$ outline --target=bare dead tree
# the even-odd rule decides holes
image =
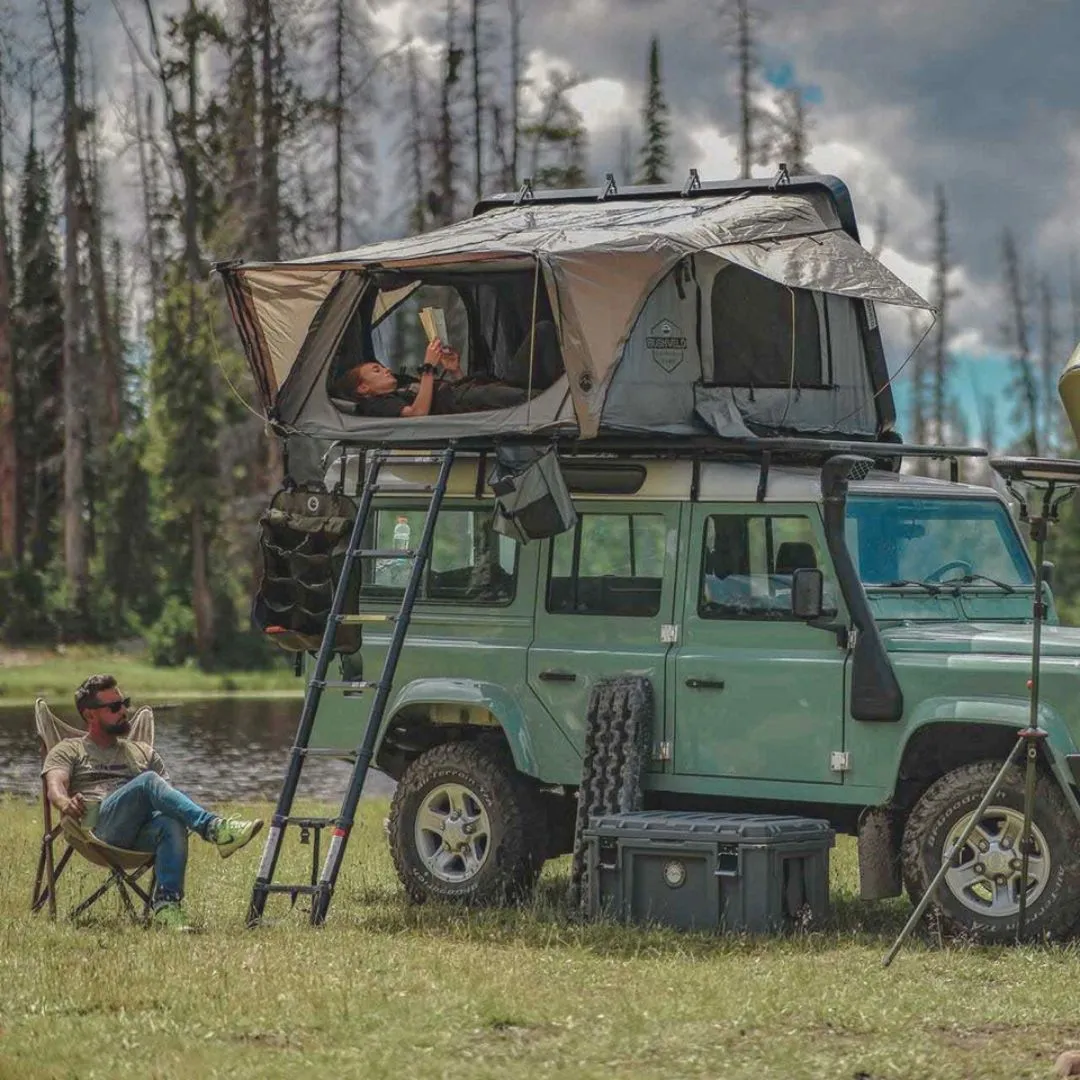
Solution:
[[[472,57],[473,148],[474,152],[474,197],[478,201],[483,195],[483,92],[481,80],[481,11],[483,0],[471,0],[470,23],[470,42]]]
[[[521,94],[523,81],[522,32],[523,17],[519,0],[509,0],[510,112],[511,143],[510,164],[510,187],[516,187],[518,183],[521,140]]]
[[[1043,429],[1043,449],[1048,454],[1054,454],[1059,443],[1060,429],[1057,420],[1059,413],[1056,402],[1057,350],[1057,333],[1053,293],[1048,275],[1043,274],[1038,281],[1039,306],[1041,395],[1044,422]]]
[[[9,259],[6,222],[0,210],[0,566],[10,566],[15,562],[18,550],[17,517],[18,491],[17,447],[15,415],[15,375],[12,345],[11,286],[8,273]],[[4,189],[0,183],[0,204],[4,203]],[[0,131],[3,124],[3,111],[0,107]]]
[[[934,270],[931,291],[931,300],[937,311],[937,320],[934,327],[931,357],[932,419],[935,441],[944,442],[950,409],[948,391],[951,364],[948,349],[951,303],[960,295],[949,283],[952,268],[949,246],[948,221],[948,206],[943,188],[939,184],[935,190]]]
[[[739,113],[739,157],[740,177],[750,178],[752,165],[757,155],[755,132],[757,112],[753,98],[754,77],[758,64],[758,50],[755,31],[760,18],[749,0],[723,0],[720,9],[721,17],[727,25],[725,36],[729,47],[735,56],[738,67],[737,80],[737,94]]]
[[[5,52],[0,47],[0,566],[14,564],[18,554],[18,452],[15,416],[15,374],[12,335],[12,284],[9,278],[10,255],[9,242],[9,227],[6,204],[6,173],[4,140],[7,122],[7,94]]]
[[[1006,319],[1001,331],[1012,355],[1013,379],[1010,387],[1015,401],[1015,420],[1020,432],[1020,441],[1023,452],[1036,457],[1040,453],[1038,413],[1039,399],[1038,386],[1032,369],[1027,295],[1024,288],[1020,259],[1012,231],[1005,229],[1002,240]]]
[[[61,63],[63,114],[64,294],[64,328],[62,352],[64,439],[63,525],[65,578],[73,606],[78,611],[84,606],[88,582],[88,553],[85,514],[85,476],[87,437],[85,382],[83,376],[80,351],[81,319],[81,287],[79,261],[79,237],[82,225],[80,212],[78,143],[79,113],[77,98],[77,42],[74,0],[63,0],[63,15]]]

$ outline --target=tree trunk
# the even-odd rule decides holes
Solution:
[[[943,190],[939,186],[936,191],[935,240],[933,301],[939,315],[934,330],[934,345],[932,357],[932,421],[935,429],[933,435],[934,441],[940,445],[949,441],[946,437],[948,365],[947,341],[949,328],[949,313],[951,297],[948,281],[950,266],[948,242],[947,204]]]
[[[750,93],[750,86],[752,59],[752,46],[748,0],[737,0],[737,51],[739,67],[740,143],[740,177],[750,178],[753,156],[752,123],[752,111]]]
[[[85,406],[86,388],[81,369],[79,352],[80,312],[80,291],[78,257],[78,240],[80,225],[78,186],[76,71],[77,55],[74,0],[64,0],[63,47],[63,164],[65,232],[64,241],[64,327],[62,353],[63,373],[64,459],[63,517],[65,578],[73,605],[79,611],[85,604],[88,570],[85,519],[85,466],[86,444]]]
[[[511,106],[511,138],[510,171],[511,187],[516,188],[518,184],[518,176],[521,139],[520,104],[522,76],[521,38],[522,14],[520,8],[520,0],[509,0],[510,22]]]
[[[280,127],[277,97],[277,66],[276,27],[270,0],[261,0],[260,9],[261,73],[261,126],[262,136],[260,162],[260,240],[262,258],[272,261],[280,258],[280,200],[279,177]]]
[[[335,0],[335,23],[334,54],[335,74],[333,116],[334,156],[334,223],[335,251],[343,249],[344,195],[343,173],[344,167],[345,82],[345,0]]]
[[[474,195],[477,202],[481,199],[483,192],[483,181],[482,102],[480,48],[480,8],[481,0],[471,0],[471,15],[470,30],[473,65],[473,74],[474,150]]]
[[[192,604],[195,623],[196,647],[200,660],[204,666],[211,660],[213,652],[213,597],[209,579],[207,543],[201,505],[196,504],[192,509],[191,517],[192,569]]]
[[[96,131],[93,131],[84,207],[88,236],[90,281],[98,348],[101,365],[101,382],[92,379],[93,384],[102,386],[104,407],[102,418],[105,424],[104,441],[106,445],[120,429],[121,378],[119,368],[119,357],[115,355],[113,327],[109,305],[103,250],[101,215],[101,196],[98,175]]]
[[[14,404],[15,386],[11,330],[11,291],[8,273],[9,262],[6,227],[3,209],[3,190],[0,186],[0,566],[11,566],[17,559],[17,527],[16,516],[18,484],[16,430]]]

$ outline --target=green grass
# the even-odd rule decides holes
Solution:
[[[231,693],[244,695],[298,693],[300,684],[283,654],[279,665],[265,671],[207,673],[193,667],[157,668],[143,657],[87,646],[73,646],[62,654],[45,650],[0,650],[0,707],[26,705],[40,695],[52,700],[69,700],[74,690],[89,674],[102,671],[115,675],[126,692],[147,694],[152,690],[157,699],[166,694],[174,699],[214,696]]]
[[[567,861],[548,867],[536,900],[526,909],[478,911],[406,904],[397,886],[381,834],[385,804],[365,803],[326,927],[315,931],[297,913],[253,932],[242,926],[258,852],[247,849],[223,864],[209,847],[193,839],[188,906],[206,930],[197,936],[138,929],[124,923],[112,901],[97,920],[83,928],[26,914],[39,832],[36,807],[9,799],[0,803],[6,826],[0,837],[0,1077],[270,1077],[461,1078],[622,1077],[827,1078],[1047,1078],[1059,1050],[1079,1044],[1075,1001],[1080,954],[1074,947],[981,948],[912,942],[886,971],[880,961],[909,910],[901,901],[862,906],[855,897],[854,847],[844,840],[833,856],[834,916],[829,926],[793,937],[758,940],[576,922],[561,908]],[[286,851],[292,873],[302,877],[305,847]]]

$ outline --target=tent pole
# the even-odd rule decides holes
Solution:
[[[529,368],[527,387],[526,418],[526,426],[528,427],[531,421],[531,404],[533,380],[533,372],[535,360],[535,339],[540,269],[540,260],[539,253],[537,250],[534,254],[535,261],[534,282],[530,331]]]

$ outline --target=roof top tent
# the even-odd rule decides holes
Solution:
[[[279,432],[361,445],[435,445],[453,439],[460,445],[517,437],[707,437],[727,439],[786,436],[889,440],[896,417],[874,307],[875,302],[929,309],[929,305],[860,246],[849,193],[836,177],[796,177],[781,186],[764,180],[697,184],[694,174],[686,186],[546,192],[496,196],[479,203],[472,218],[430,233],[321,256],[278,263],[229,263],[217,267],[267,414]],[[526,392],[521,403],[508,408],[410,418],[360,415],[355,405],[335,397],[338,375],[358,362],[377,359],[405,373],[420,366],[424,347],[415,313],[424,305],[441,307],[468,374],[516,381]]]

